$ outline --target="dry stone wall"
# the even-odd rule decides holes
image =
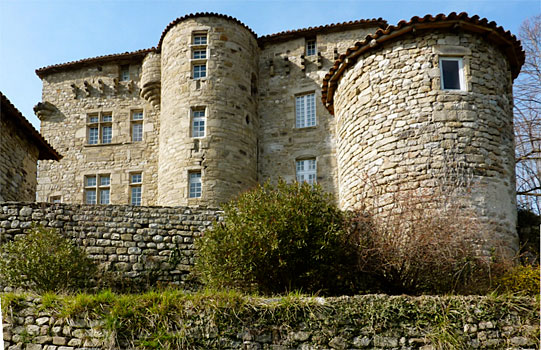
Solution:
[[[463,189],[461,196],[465,204],[491,225],[494,239],[516,249],[518,245],[515,227],[516,223],[512,113],[512,84],[509,64],[500,50],[475,34],[431,31],[409,35],[363,54],[355,65],[345,72],[337,87],[334,103],[337,121],[337,156],[340,184],[340,206],[345,209],[358,207],[365,204],[392,209],[396,193],[402,191],[420,191],[437,188]],[[466,91],[445,91],[440,88],[440,73],[438,59],[449,55],[463,57]]]
[[[130,318],[130,324],[156,318],[155,311],[168,312],[165,321],[172,328],[161,331],[161,343],[176,339],[181,345],[173,348],[188,349],[357,349],[432,350],[440,348],[465,349],[499,349],[514,350],[539,349],[539,304],[532,298],[507,297],[499,300],[486,297],[417,297],[374,295],[351,297],[329,298],[308,298],[281,303],[281,298],[269,299],[252,298],[241,303],[229,303],[226,307],[220,306],[219,299],[213,301],[211,296],[200,299],[199,303],[206,302],[214,307],[206,309],[181,296],[169,304],[145,310],[144,317]],[[155,324],[134,336],[125,333],[129,325],[112,332],[108,327],[115,325],[109,303],[102,298],[97,314],[62,317],[58,312],[70,297],[60,298],[52,302],[38,296],[0,295],[4,302],[9,300],[9,307],[3,303],[4,340],[6,350],[60,350],[149,348],[158,342],[146,341],[147,347],[130,345],[139,341],[145,336],[153,336]],[[520,306],[510,312],[510,306]],[[143,312],[141,307],[135,312]]]
[[[204,207],[146,207],[54,204],[44,203],[13,203],[7,202],[0,205],[0,242],[4,243],[24,234],[35,224],[56,228],[86,250],[87,254],[99,264],[102,270],[117,272],[125,279],[144,282],[162,282],[184,285],[188,274],[192,269],[194,261],[194,239],[215,221],[221,219],[222,211]]]
[[[14,125],[10,118],[1,115],[0,120],[0,202],[14,200],[31,201],[35,200],[35,195],[37,183],[36,179],[37,161],[39,155],[39,151],[36,145],[29,140],[29,137],[23,135],[21,129]]]
[[[64,203],[84,203],[84,183],[86,175],[110,175],[110,204],[129,204],[130,198],[129,186],[131,173],[142,173],[142,205],[156,205],[157,191],[157,178],[159,113],[151,104],[139,96],[139,83],[141,72],[141,62],[137,61],[98,63],[89,66],[50,74],[43,78],[43,101],[48,103],[48,108],[37,112],[41,122],[41,134],[64,158],[60,161],[40,161],[37,195],[39,201],[51,201],[58,198]],[[88,117],[95,112],[100,117],[107,114],[112,115],[112,138],[110,143],[89,144]],[[142,141],[132,141],[132,115],[134,111],[143,111],[143,130]],[[120,81],[121,69],[129,66],[129,80]]]

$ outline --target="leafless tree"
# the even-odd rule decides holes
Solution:
[[[541,204],[541,14],[525,20],[520,28],[519,37],[526,55],[525,63],[514,85],[514,99],[515,105],[514,116],[515,138],[516,146],[515,150],[516,164],[517,198],[518,205],[540,214]]]

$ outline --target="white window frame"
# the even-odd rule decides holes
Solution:
[[[142,172],[131,172],[133,173],[129,173],[129,184],[130,182],[129,191],[129,204],[133,206],[141,206],[142,204],[142,187],[143,179]],[[138,197],[134,197],[134,192],[138,190]]]
[[[305,55],[308,56],[313,56],[317,55],[317,42],[315,38],[309,38],[311,39],[306,39],[305,43]]]
[[[295,96],[295,128],[304,128],[317,126],[316,102],[315,101],[315,92],[311,92]]]
[[[206,48],[202,49],[193,49],[192,52],[192,59],[197,60],[203,60],[207,59],[207,53]]]
[[[206,78],[207,74],[207,67],[206,62],[204,63],[194,63],[192,66],[192,78],[195,80]],[[196,73],[196,67],[199,67],[198,71]],[[204,69],[201,69],[201,67],[204,67]]]
[[[450,91],[466,91],[465,77],[464,66],[462,57],[449,57],[443,56],[439,58],[440,76],[441,86],[441,90]],[[459,87],[458,89],[454,89],[445,88],[444,74],[443,67],[443,61],[451,61],[458,62]]]
[[[206,135],[206,109],[204,108],[195,108],[191,109],[191,137],[196,138],[204,138]],[[203,124],[203,129],[201,132],[200,127],[198,124],[196,129],[196,123],[200,123],[202,122]]]
[[[298,183],[306,182],[313,185],[317,182],[317,163],[316,158],[309,158],[307,159],[298,159],[295,164],[296,168],[296,179]]]
[[[84,204],[97,204],[106,205],[111,204],[111,189],[110,191],[111,183],[111,174],[93,174],[89,175],[84,175]],[[89,194],[93,194],[93,200],[89,202]],[[93,179],[94,183],[89,183],[89,179]],[[105,198],[104,193],[108,193]]]
[[[201,171],[192,171],[188,172],[188,197],[191,198],[201,198],[202,194],[202,176]]]
[[[107,144],[111,144],[113,139],[113,129],[112,125],[113,117],[112,112],[99,112],[95,113],[89,113],[87,116],[87,144],[90,145]],[[97,130],[97,135],[95,140],[93,137],[93,130]],[[104,132],[106,129],[110,129],[110,139],[108,134]]]
[[[204,32],[202,31],[200,32],[196,32],[192,33],[192,45],[197,46],[204,46],[208,45],[208,32]]]
[[[143,128],[144,118],[144,114],[143,110],[132,110],[130,114],[130,121],[131,141],[134,142],[139,142],[143,141],[143,134],[144,136]],[[136,128],[140,128],[140,134],[136,134],[135,132]]]

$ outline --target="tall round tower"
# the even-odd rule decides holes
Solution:
[[[489,224],[495,239],[506,243],[513,249],[517,249],[512,94],[512,83],[524,61],[524,54],[516,38],[492,22],[463,14],[453,14],[413,18],[366,37],[340,57],[325,78],[322,95],[323,102],[336,117],[337,155],[339,174],[339,199],[342,209],[353,209],[364,205],[375,206],[383,212],[390,208],[397,193],[408,191],[421,191],[439,187],[448,190],[465,189],[460,194],[467,211],[471,210]]]
[[[161,113],[159,141],[158,198],[159,205],[191,205],[196,204],[217,205],[229,200],[257,183],[257,131],[259,123],[257,115],[257,102],[255,85],[258,72],[258,48],[255,34],[243,24],[232,17],[210,13],[183,16],[172,22],[163,33],[157,49],[161,54]]]

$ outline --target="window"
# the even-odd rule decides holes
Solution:
[[[130,176],[130,205],[136,206],[140,206],[141,205],[142,195],[142,173],[131,173]]]
[[[91,175],[85,176],[85,204],[110,204],[110,174],[104,175]]]
[[[297,182],[301,183],[306,182],[310,184],[315,184],[317,176],[316,161],[315,159],[308,159],[304,160],[296,160],[296,174]]]
[[[193,45],[207,45],[207,33],[194,33],[193,36],[193,42],[192,40]]]
[[[299,128],[314,126],[316,125],[315,100],[315,93],[296,96],[296,127]]]
[[[193,59],[206,59],[206,50],[204,49],[202,50],[193,50]]]
[[[121,65],[120,68],[120,81],[129,81],[130,79],[129,65]]]
[[[194,64],[193,67],[193,77],[194,79],[198,79],[206,77],[206,64]]]
[[[131,140],[134,142],[142,141],[143,139],[143,111],[132,111],[131,114]]]
[[[202,189],[201,176],[201,172],[190,172],[189,175],[189,198],[199,198],[201,197]]]
[[[207,75],[207,32],[197,32],[192,34],[192,45],[191,49],[192,67],[192,79],[198,79],[205,78]]]
[[[89,114],[87,120],[87,138],[88,144],[94,145],[95,144],[108,144],[112,142],[112,114],[109,112],[101,112],[99,113]]]
[[[444,90],[466,90],[465,87],[464,75],[463,66],[463,62],[462,58],[452,57],[442,57],[439,61],[440,65],[441,81],[441,88]]]
[[[49,201],[51,203],[61,203],[61,196],[50,196]]]
[[[192,110],[192,137],[196,138],[200,138],[205,136],[205,110],[203,109],[199,109],[195,110]]]
[[[307,39],[306,42],[306,56],[311,56],[316,55],[316,39]]]

